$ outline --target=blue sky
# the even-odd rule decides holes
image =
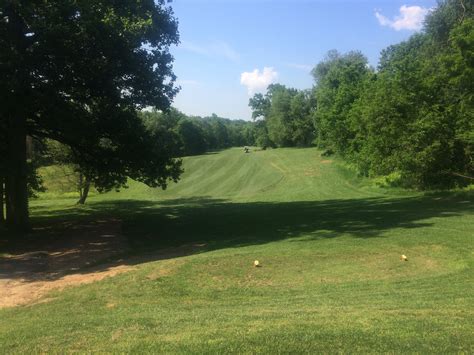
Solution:
[[[436,5],[436,0],[399,1],[395,0],[238,0],[173,0],[171,5],[179,22],[181,44],[171,49],[175,58],[174,69],[182,88],[173,105],[187,114],[205,116],[213,113],[233,119],[250,119],[252,113],[248,107],[248,99],[254,92],[261,92],[268,83],[275,82],[300,89],[311,88],[313,83],[309,70],[322,60],[329,50],[334,49],[344,52],[351,50],[360,50],[367,56],[371,65],[377,66],[380,51],[387,46],[403,41],[420,28],[421,22],[428,10]]]

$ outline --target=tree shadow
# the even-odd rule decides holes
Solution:
[[[368,238],[383,237],[385,232],[392,229],[411,229],[430,226],[429,218],[436,217],[447,218],[474,211],[473,199],[465,196],[434,195],[393,199],[375,198],[315,201],[234,203],[229,201],[204,198],[181,199],[164,201],[158,204],[140,201],[128,201],[122,212],[129,211],[131,206],[135,213],[124,219],[124,232],[137,248],[144,244],[146,248],[177,246],[188,243],[206,243],[208,249],[215,249],[260,244],[303,236],[312,239],[333,238],[344,235],[356,238]]]
[[[108,269],[118,265],[132,265],[154,260],[159,260],[224,248],[263,244],[285,239],[299,241],[301,237],[316,240],[346,236],[356,238],[383,238],[389,229],[414,229],[431,225],[430,218],[448,218],[474,212],[473,194],[434,194],[427,196],[392,198],[338,199],[317,201],[273,202],[259,202],[237,203],[226,200],[206,197],[184,198],[160,201],[122,200],[104,201],[91,203],[87,208],[73,208],[62,211],[35,211],[35,231],[24,240],[9,245],[7,252],[11,254],[8,258],[0,256],[0,280],[2,267],[10,263],[10,271],[4,271],[3,277],[36,281],[40,279],[55,280],[69,273],[85,274]],[[45,251],[43,264],[32,267],[28,258],[38,250]]]

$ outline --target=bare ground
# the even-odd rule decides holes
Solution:
[[[132,269],[131,265],[121,264],[119,260],[113,263],[97,266],[92,266],[127,252],[127,243],[121,232],[121,221],[112,219],[76,224],[66,224],[59,227],[59,231],[53,240],[29,241],[26,250],[14,250],[5,256],[0,257],[0,307],[11,307],[37,301],[50,290],[61,289],[68,286],[93,282]]]
[[[10,307],[47,301],[51,299],[44,296],[51,290],[60,290],[66,287],[98,281],[134,269],[135,265],[147,262],[180,257],[196,253],[207,246],[203,244],[193,244],[163,249],[151,253],[133,257],[124,257],[129,250],[127,239],[122,232],[122,222],[113,218],[95,221],[70,223],[66,222],[45,228],[54,230],[53,237],[25,242],[17,250],[13,249],[6,255],[0,256],[0,308]]]

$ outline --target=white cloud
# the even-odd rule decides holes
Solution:
[[[241,75],[241,84],[247,87],[249,96],[259,92],[265,91],[267,87],[271,84],[275,82],[278,77],[278,73],[271,67],[264,67],[262,72],[258,69],[256,69],[251,72],[243,72]]]
[[[239,62],[240,56],[227,42],[223,41],[214,41],[210,43],[205,45],[201,45],[186,41],[181,41],[180,48],[197,54],[212,57],[223,57],[234,62]]]
[[[417,6],[412,6],[402,5],[399,10],[400,14],[396,16],[392,19],[390,19],[383,15],[378,11],[375,12],[375,15],[378,20],[380,25],[390,27],[398,31],[403,30],[421,30],[425,16],[429,13],[430,9]]]

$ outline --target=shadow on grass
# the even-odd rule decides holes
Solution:
[[[130,201],[108,204],[99,204],[95,207],[121,213],[124,220],[124,232],[131,243],[138,247],[143,244],[149,247],[160,247],[175,246],[193,242],[206,243],[210,249],[216,249],[266,243],[279,240],[297,237],[304,235],[314,239],[333,238],[343,235],[347,235],[357,238],[366,238],[381,237],[385,231],[396,228],[410,229],[432,225],[426,219],[434,217],[451,217],[474,211],[472,200],[465,197],[448,197],[430,196],[393,199],[379,198],[272,203],[268,202],[234,203],[228,201],[200,198],[169,200],[158,203],[139,201]]]
[[[36,231],[21,243],[22,248],[11,247],[9,252],[19,254],[30,246],[34,251],[40,245],[50,245],[62,240],[71,240],[70,245],[61,243],[63,258],[74,258],[87,247],[92,251],[93,260],[100,261],[97,256],[108,256],[108,263],[96,266],[95,270],[106,269],[114,265],[135,264],[147,261],[169,258],[223,248],[262,244],[305,235],[305,240],[312,239],[336,238],[343,235],[356,238],[370,238],[383,237],[385,232],[392,229],[411,229],[430,226],[429,218],[436,217],[448,218],[474,212],[472,194],[435,194],[436,195],[400,198],[374,198],[316,201],[235,203],[226,200],[201,197],[159,201],[115,200],[90,203],[86,208],[74,208],[58,211],[47,211],[38,206],[34,208]],[[113,250],[122,247],[119,238],[124,239],[127,246],[127,253],[137,255],[145,253],[143,257],[114,260],[123,250]],[[38,279],[38,274],[30,275],[26,266],[26,272],[10,273],[10,277]],[[80,268],[69,272],[87,273],[91,270]],[[81,245],[72,240],[80,234]],[[47,249],[52,259],[55,250]],[[56,277],[49,274],[48,279]],[[57,272],[57,278],[63,274]],[[0,266],[2,258],[0,253]]]

